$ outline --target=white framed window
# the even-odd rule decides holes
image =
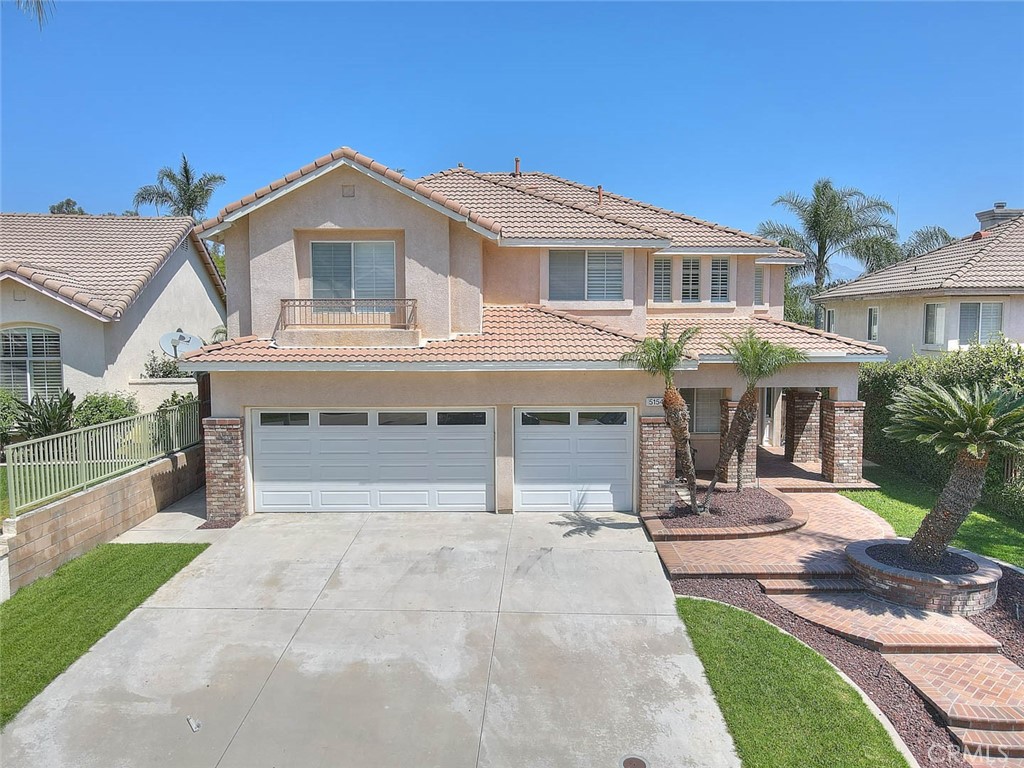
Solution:
[[[685,388],[680,391],[688,407],[690,416],[689,427],[690,431],[695,434],[717,434],[720,430],[722,389],[717,388]]]
[[[729,258],[720,258],[716,257],[711,260],[711,286],[710,301],[718,303],[726,302],[730,302],[730,262]]]
[[[43,399],[49,399],[63,392],[63,371],[61,351],[61,335],[58,331],[29,327],[4,329],[0,335],[0,388],[9,390],[20,399],[26,401],[37,395]]]
[[[866,339],[869,341],[878,341],[878,335],[879,313],[879,307],[867,307],[867,320]]]
[[[312,298],[363,299],[383,299],[396,297],[396,278],[395,245],[394,241],[328,241],[311,243]]]
[[[945,343],[945,316],[946,308],[945,304],[937,303],[925,303],[924,332],[924,345],[941,345]]]
[[[754,305],[765,305],[765,300],[764,267],[759,265],[755,265],[754,272],[753,299]]]
[[[683,258],[681,261],[681,270],[682,284],[680,301],[684,302],[700,302],[700,262],[699,258]]]
[[[621,301],[624,297],[624,252],[609,250],[551,250],[548,259],[548,299],[552,301]]]
[[[659,257],[654,259],[653,276],[653,284],[652,301],[660,303],[670,303],[672,300],[672,258]]]
[[[1002,334],[1002,312],[1003,306],[1001,302],[962,302],[960,306],[959,325],[959,343],[962,345],[975,343],[986,344],[996,340]]]
[[[826,309],[825,314],[825,331],[829,333],[836,333],[836,309]]]

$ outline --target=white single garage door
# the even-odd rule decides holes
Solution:
[[[494,509],[494,418],[491,410],[398,410],[298,409],[252,410],[254,505],[257,512],[290,511],[489,511]]]
[[[633,511],[634,447],[634,411],[630,408],[565,408],[515,410],[515,511]]]

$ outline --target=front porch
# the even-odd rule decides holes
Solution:
[[[801,461],[791,461],[786,459],[785,448],[772,446],[759,446],[757,450],[757,474],[759,485],[787,493],[810,492],[822,492],[848,490],[875,490],[879,486],[863,478],[840,481],[829,481],[824,477],[820,459]]]

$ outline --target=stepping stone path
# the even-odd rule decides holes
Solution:
[[[766,531],[754,537],[688,541],[663,539],[671,529],[648,523],[660,536],[654,542],[668,573],[674,578],[755,578],[769,599],[793,613],[849,641],[879,651],[940,715],[973,768],[1024,768],[1024,671],[1000,653],[1000,643],[964,618],[896,605],[864,593],[847,565],[844,550],[851,541],[895,536],[890,526],[867,509],[835,493],[804,493],[787,495],[798,520],[807,520],[798,528],[777,532]]]

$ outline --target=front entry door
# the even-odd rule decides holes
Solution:
[[[761,445],[772,445],[774,441],[774,421],[775,399],[774,388],[768,387],[762,389],[762,404],[761,408],[762,414],[762,428]]]

